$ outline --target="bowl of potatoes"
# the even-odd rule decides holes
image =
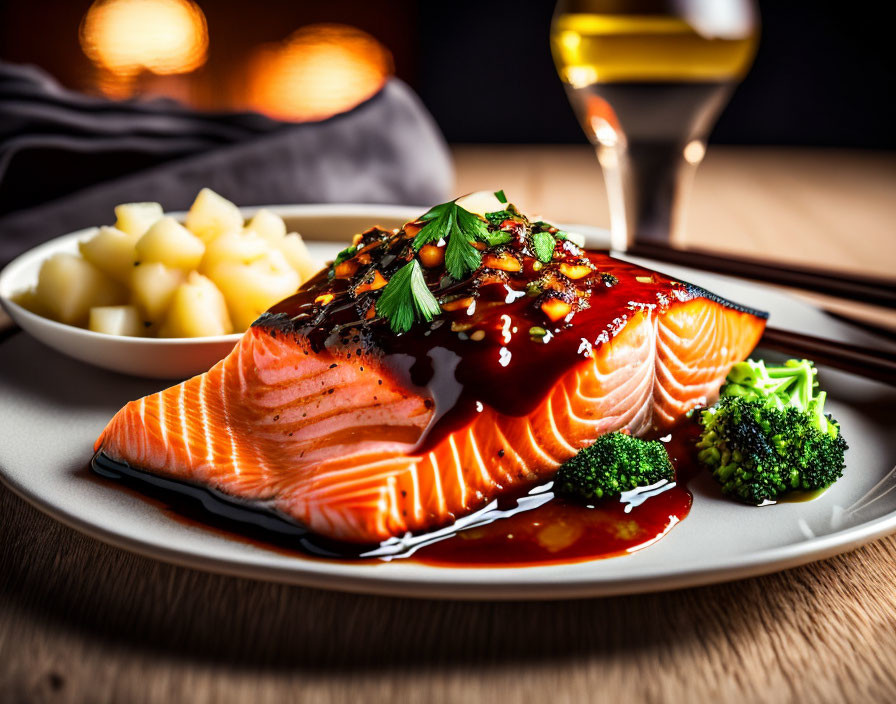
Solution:
[[[209,189],[202,189],[188,212],[165,214],[157,203],[131,203],[115,207],[115,224],[81,230],[40,245],[15,259],[0,274],[0,303],[17,325],[46,345],[79,360],[125,374],[166,379],[184,378],[204,371],[226,355],[251,323],[270,306],[294,292],[357,233],[375,223],[394,228],[413,218],[419,209],[388,206],[331,205],[275,206],[244,210]],[[292,227],[310,228],[313,239],[306,242]]]

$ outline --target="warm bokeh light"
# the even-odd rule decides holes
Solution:
[[[249,107],[279,119],[299,121],[322,119],[349,109],[376,93],[393,70],[391,53],[372,36],[351,26],[335,24],[315,24],[302,28],[280,43],[262,46],[255,53],[250,63],[248,91]]]
[[[205,62],[207,56],[208,36],[205,17],[199,7],[189,0],[97,0],[90,7],[81,24],[80,35],[82,49],[94,64],[108,74],[103,82],[109,88],[127,86],[144,71],[159,75],[181,74],[195,70]]]

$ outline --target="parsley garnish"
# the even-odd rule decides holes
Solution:
[[[503,210],[499,211],[491,212],[484,214],[488,222],[498,228],[505,220],[513,217],[513,214],[507,210]]]
[[[513,238],[510,232],[502,231],[486,231],[484,235],[480,239],[486,243],[490,247],[510,242]]]
[[[503,204],[507,203],[507,199],[503,189],[498,191],[494,192],[494,194],[498,201]]]
[[[377,313],[387,318],[393,331],[398,333],[407,332],[418,318],[429,321],[442,312],[438,302],[428,288],[418,261],[414,259],[397,271],[384,288],[376,304]]]
[[[333,262],[333,267],[353,257],[359,248],[355,245],[352,245],[339,252]]]
[[[489,233],[485,222],[475,215],[452,201],[433,207],[419,219],[426,223],[416,236],[413,243],[414,250],[418,250],[431,241],[446,240],[445,265],[448,272],[454,279],[461,280],[480,265],[481,257],[480,253],[473,245],[473,241],[480,240],[490,245],[498,242],[491,242],[498,233]]]
[[[548,263],[552,260],[554,249],[556,242],[553,236],[547,232],[542,231],[538,232],[534,232],[531,239],[532,249],[537,258],[544,263]]]

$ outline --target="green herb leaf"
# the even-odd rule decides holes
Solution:
[[[448,201],[448,202],[436,205],[431,208],[418,219],[420,221],[427,222],[440,216],[447,211],[452,210],[455,205],[455,201]]]
[[[351,245],[338,253],[332,265],[335,266],[353,257],[359,248],[355,245]]]
[[[547,263],[552,260],[556,241],[550,233],[541,231],[533,233],[531,242],[533,251],[536,257],[542,262]]]
[[[503,235],[497,235],[489,232],[486,224],[480,217],[458,205],[454,201],[433,207],[419,219],[427,222],[414,238],[413,247],[417,251],[429,242],[445,239],[447,243],[445,257],[447,271],[453,278],[460,280],[479,266],[481,255],[473,245],[473,241],[480,240],[490,244],[506,241]]]
[[[455,226],[448,240],[445,255],[445,264],[447,272],[456,280],[461,280],[480,265],[481,259],[481,254],[473,245],[471,240]]]
[[[494,194],[498,201],[502,203],[507,203],[507,199],[503,190],[504,189],[494,192]]]
[[[466,238],[471,239],[481,239],[488,234],[487,225],[479,216],[459,206],[455,206],[455,223],[457,227]]]
[[[484,214],[488,222],[496,227],[500,226],[505,220],[513,217],[513,214],[507,210],[502,210]]]
[[[428,288],[419,263],[415,258],[396,272],[385,286],[376,304],[377,313],[387,318],[394,333],[407,332],[418,319],[429,321],[441,312],[438,302]]]
[[[511,233],[503,231],[487,231],[480,239],[491,247],[509,242],[513,239]]]
[[[430,210],[428,213],[421,217],[421,220],[427,219],[427,223],[418,233],[414,239],[413,244],[414,249],[418,251],[426,244],[432,241],[436,241],[449,235],[454,223],[454,208],[448,207],[436,206],[436,208],[442,208],[438,213],[431,215],[435,209]],[[447,206],[450,204],[441,204]]]

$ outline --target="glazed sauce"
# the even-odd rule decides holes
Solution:
[[[434,402],[434,416],[414,447],[417,454],[428,452],[451,432],[467,426],[485,406],[510,417],[530,414],[565,374],[592,356],[592,352],[611,340],[634,316],[659,314],[674,303],[704,297],[737,307],[703,290],[598,252],[581,249],[569,240],[558,240],[550,263],[542,264],[526,245],[540,223],[532,224],[521,217],[502,222],[500,231],[512,233],[515,239],[502,249],[520,265],[516,272],[481,267],[465,282],[452,282],[442,266],[423,269],[427,284],[441,302],[465,304],[455,309],[446,310],[430,323],[419,323],[403,334],[394,334],[385,320],[376,316],[376,299],[381,290],[368,290],[362,285],[377,273],[387,280],[414,255],[410,243],[414,229],[391,232],[374,228],[360,236],[358,253],[342,265],[350,268],[344,276],[331,268],[305,284],[298,293],[274,306],[253,325],[274,334],[293,335],[297,345],[308,353],[329,354],[334,362],[363,363],[372,356],[378,368]],[[553,322],[545,314],[543,304],[551,298],[570,304],[570,313]]]
[[[258,548],[291,556],[369,564],[402,559],[443,567],[519,567],[596,560],[630,553],[654,544],[688,515],[693,498],[685,485],[698,469],[694,444],[700,428],[690,420],[663,438],[675,471],[675,480],[625,493],[621,498],[587,504],[553,495],[550,482],[516,496],[506,496],[440,530],[364,546],[336,542],[314,534],[268,510],[265,506],[240,502],[207,489],[127,467],[98,454],[91,466],[101,476],[119,481],[138,490],[137,495],[149,498],[172,519]]]
[[[693,497],[687,489],[673,482],[648,489],[642,492],[629,492],[624,498],[588,505],[554,496],[535,509],[518,512],[480,527],[469,528],[458,532],[450,538],[425,545],[413,554],[412,559],[430,565],[457,567],[497,567],[532,566],[595,560],[627,554],[653,544],[688,515]]]
[[[484,525],[459,531],[450,538],[425,545],[413,554],[413,559],[431,565],[458,567],[499,567],[530,566],[595,560],[632,553],[655,543],[688,515],[692,502],[692,495],[685,485],[698,469],[695,444],[700,429],[696,423],[688,421],[663,438],[675,471],[675,480],[623,493],[621,498],[589,504],[553,495],[534,509],[513,512]],[[537,500],[539,493],[525,497]]]

